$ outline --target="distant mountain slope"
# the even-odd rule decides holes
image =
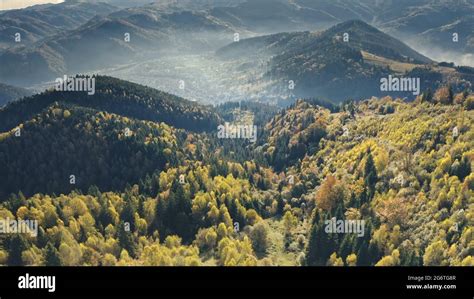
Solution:
[[[434,27],[419,34],[420,42],[435,45],[443,45],[443,48],[452,51],[456,51],[466,53],[470,53],[472,58],[474,51],[474,15],[470,15],[462,18],[457,19],[450,23],[444,24],[438,27]],[[453,42],[453,34],[457,32],[458,38],[458,42]]]
[[[251,0],[243,3],[235,7],[228,7],[211,9],[210,14],[237,27],[241,27],[254,32],[265,33],[275,33],[284,31],[309,30],[321,29],[339,22],[352,19],[361,19],[366,21],[370,21],[374,12],[370,5],[367,5],[358,1],[345,1],[323,0],[316,1],[310,0]]]
[[[3,67],[0,71],[0,79],[7,83],[19,85],[24,85],[51,80],[66,73],[73,73],[89,71],[118,64],[132,60],[138,55],[150,52],[153,56],[213,49],[224,45],[233,39],[233,35],[236,30],[224,23],[203,12],[180,11],[176,12],[165,12],[154,6],[125,9],[105,17],[96,17],[80,27],[70,31],[65,31],[54,36],[40,41],[30,46],[16,49],[10,49],[0,54],[0,63]]]
[[[151,5],[162,8],[162,9],[179,11],[180,10],[200,10],[207,9],[215,7],[234,6],[247,0],[158,0],[160,1],[145,0],[89,0],[89,2],[102,2],[110,4],[118,7],[125,8],[142,6],[147,5]]]
[[[220,8],[212,10],[211,14],[231,24],[245,28],[251,31],[262,33],[274,33],[292,31],[321,30],[342,22],[354,19],[358,19],[380,28],[387,33],[410,43],[418,50],[423,50],[429,57],[430,47],[437,47],[439,51],[451,50],[456,53],[467,54],[472,53],[474,34],[471,18],[474,13],[474,5],[473,1],[425,0],[407,0],[389,1],[367,0],[352,1],[336,0],[253,0],[231,8]],[[459,34],[460,38],[458,43],[452,43],[452,35],[455,31]],[[451,53],[445,57],[452,61],[456,56]]]
[[[247,56],[249,57],[265,55],[275,55],[277,54],[299,46],[302,42],[311,38],[316,38],[320,33],[300,32],[294,32],[288,33],[278,33],[270,35],[259,36],[241,40],[239,42],[235,42],[221,48],[216,51],[217,56],[224,59],[233,59],[237,57],[243,57]]]
[[[432,0],[400,1],[389,1],[363,0],[359,1],[303,0],[260,0],[242,1],[215,0],[183,1],[167,0],[140,5],[144,2],[119,10],[98,1],[69,1],[61,5],[46,5],[44,9],[55,10],[49,16],[59,14],[57,18],[43,18],[48,21],[28,29],[32,34],[27,34],[27,41],[22,46],[2,53],[0,45],[0,63],[3,67],[0,71],[0,81],[19,86],[26,86],[50,80],[67,73],[94,71],[122,64],[146,53],[145,59],[168,54],[197,53],[203,50],[214,50],[232,41],[235,33],[240,33],[240,39],[262,34],[310,30],[322,30],[344,21],[356,19],[372,24],[389,34],[407,41],[428,56],[432,47],[451,51],[443,60],[462,62],[470,62],[469,56],[459,60],[455,53],[470,54],[474,43],[471,29],[474,6],[468,1],[436,1]],[[2,27],[1,22],[4,18],[7,22],[3,25],[6,40],[11,42],[12,34],[19,25],[14,22],[15,18],[7,18],[10,12],[0,15],[0,33]],[[427,59],[408,49],[394,47],[398,54],[411,57],[416,61],[426,62]],[[361,37],[364,48],[371,46],[390,48],[399,41],[387,40],[388,45],[379,42],[370,45]],[[63,20],[61,6],[74,11],[72,19]],[[453,43],[450,37],[454,30],[460,34],[459,43]],[[17,14],[29,16],[29,10],[18,10]],[[125,33],[130,33],[130,42],[125,41]],[[94,4],[98,8],[90,12]],[[102,16],[92,18],[96,13]],[[370,32],[361,30],[364,35]],[[356,39],[357,30],[353,32]]]
[[[454,61],[472,66],[472,18],[474,7],[470,1],[440,1],[436,0],[390,1],[363,0],[359,1],[301,0],[258,0],[233,2],[225,0],[180,1],[168,0],[122,9],[109,14],[104,10],[103,15],[93,18],[89,14],[63,28],[52,22],[39,25],[34,28],[43,28],[28,44],[2,52],[0,48],[0,81],[17,86],[26,86],[51,80],[66,73],[72,73],[96,71],[133,61],[159,57],[163,55],[190,53],[194,54],[216,49],[232,41],[235,33],[240,33],[240,40],[261,34],[308,30],[322,30],[344,21],[356,19],[372,24],[386,33],[408,42],[411,47],[430,57],[436,48],[439,52],[451,51],[445,55],[435,55],[437,60]],[[412,57],[414,62],[427,62],[427,58],[405,47],[399,47],[398,42],[379,34],[380,39],[369,44],[362,36],[359,40],[362,47],[370,53],[392,59],[400,59],[384,50],[393,50],[400,56]],[[9,23],[4,25],[9,41],[16,25]],[[87,7],[83,2],[67,1],[66,7]],[[455,30],[459,35],[459,43],[452,43],[452,34]],[[48,9],[60,10],[58,5],[48,5]],[[353,41],[357,38],[357,30],[353,29]],[[130,42],[125,40],[125,33],[130,33]],[[0,29],[2,20],[9,13],[0,15]],[[93,1],[89,6],[100,5],[99,1]],[[362,30],[360,34],[371,34],[369,30]],[[377,49],[384,51],[384,55],[376,54]],[[27,15],[27,10],[17,12]],[[49,37],[38,40],[42,36]]]
[[[271,33],[284,31],[301,30],[309,25],[311,26],[315,23],[320,25],[338,21],[335,18],[328,14],[304,8],[299,8],[295,5],[287,1],[257,0],[253,1],[248,1],[236,7],[213,8],[209,13],[213,16],[219,19],[231,24],[236,27],[246,29],[254,32]]]
[[[425,53],[440,60],[452,61],[458,64],[467,63],[471,66],[474,66],[474,58],[471,57],[474,50],[474,34],[472,17],[474,14],[474,1],[465,0],[458,1],[440,0],[404,0],[402,1],[381,1],[381,9],[374,18],[374,24],[389,34],[402,39],[421,52]],[[453,33],[457,33],[459,37],[458,42],[453,42]]]
[[[349,47],[356,50],[362,50],[399,61],[405,61],[417,63],[431,63],[432,60],[422,55],[409,47],[402,42],[384,33],[372,26],[360,20],[351,20],[336,25],[322,32],[304,32],[282,33],[275,34],[246,39],[238,43],[233,43],[218,50],[217,55],[224,57],[232,57],[232,55],[242,55],[247,51],[250,56],[256,51],[262,54],[266,53],[276,55],[280,52],[291,53],[310,51],[321,47],[320,43],[328,41],[333,42],[343,42],[344,33],[348,33],[348,40],[345,44]]]
[[[405,1],[387,2],[385,9],[378,14],[377,18],[377,22],[383,24],[383,27],[392,32],[397,31],[401,33],[410,33],[419,34],[431,29],[452,23],[467,16],[470,16],[474,10],[474,2],[467,0],[454,1],[446,0],[421,0],[416,1],[406,0]]]
[[[0,131],[4,132],[12,129],[39,113],[55,102],[64,103],[91,108],[133,118],[158,122],[164,122],[177,128],[182,128],[194,131],[214,130],[217,126],[220,118],[211,108],[150,88],[110,77],[100,76],[96,78],[95,95],[89,95],[85,92],[67,92],[49,91],[18,101],[9,104],[0,110]]]
[[[1,107],[12,101],[16,100],[22,97],[30,96],[32,94],[31,92],[27,90],[22,88],[4,84],[0,82],[0,107]]]
[[[410,40],[416,50],[423,50],[429,57],[430,47],[437,47],[439,51],[451,50],[456,53],[467,54],[472,53],[474,34],[471,18],[474,14],[474,3],[469,0],[452,1],[448,0],[405,0],[389,1],[367,0],[350,1],[340,0],[253,0],[232,8],[223,8],[217,9],[211,13],[235,25],[243,26],[249,30],[262,33],[274,33],[286,31],[322,30],[338,23],[354,19],[361,20],[382,29],[386,33],[406,41]],[[452,43],[452,35],[455,31],[459,34],[460,38],[458,43]],[[453,59],[457,57],[451,53],[446,58]]]
[[[100,2],[94,3],[90,3],[82,1],[67,1],[62,3],[53,5],[49,4],[45,5],[38,5],[23,9],[11,10],[0,14],[0,50],[14,46],[23,46],[28,45],[41,39],[58,33],[65,30],[71,30],[83,24],[96,15],[105,15],[117,10],[119,8]],[[15,42],[15,33],[21,33],[21,43]]]
[[[256,55],[264,72],[258,79],[255,85],[272,86],[274,90],[286,89],[286,93],[292,94],[296,97],[322,97],[337,101],[345,100],[349,97],[358,98],[385,95],[380,89],[380,79],[389,75],[420,78],[420,92],[428,88],[436,88],[439,84],[453,82],[463,88],[467,86],[471,86],[474,81],[473,73],[468,68],[464,69],[449,67],[439,67],[430,59],[417,52],[398,40],[359,20],[352,20],[334,26],[325,31],[318,33],[305,32],[274,35],[254,38],[231,44],[217,51],[217,55],[227,61],[235,61],[237,65],[246,66],[251,65],[252,55]],[[411,92],[397,92],[391,95],[414,97]],[[294,90],[288,90],[288,81],[293,81],[295,85]],[[247,73],[253,73],[258,70],[251,69]],[[250,58],[246,60],[247,53],[251,53]]]

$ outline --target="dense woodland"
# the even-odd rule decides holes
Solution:
[[[458,93],[447,87],[425,92],[411,103],[389,97],[344,103],[330,110],[319,105],[317,100],[300,100],[282,111],[256,103],[226,104],[215,108],[206,107],[134,84],[116,84],[112,78],[98,77],[98,92],[90,98],[80,94],[49,92],[10,104],[0,110],[0,218],[39,220],[39,232],[37,238],[26,234],[0,235],[0,265],[213,265],[236,266],[274,265],[385,266],[408,265],[455,265],[474,266],[474,175],[472,171],[474,156],[474,95],[467,92]],[[241,139],[217,139],[217,125],[224,121],[251,121],[260,127],[256,144]],[[361,238],[354,234],[326,234],[324,221],[332,218],[365,221],[365,233]],[[75,175],[75,183],[71,184],[71,175]]]

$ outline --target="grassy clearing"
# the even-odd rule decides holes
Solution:
[[[416,67],[418,67],[421,65],[410,63],[406,63],[400,62],[386,58],[375,55],[364,51],[361,51],[362,54],[365,61],[371,64],[378,66],[386,67],[389,66],[391,70],[392,70],[397,73],[404,74],[402,73],[408,72],[412,70]]]

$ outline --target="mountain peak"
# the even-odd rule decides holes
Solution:
[[[358,19],[353,19],[355,20],[349,20],[335,25],[327,30],[326,29],[326,33],[331,33],[329,34],[346,32],[349,33],[354,32],[378,34],[384,34],[383,32],[379,30],[375,27],[363,21]]]
[[[361,20],[350,20],[338,24],[330,28],[323,33],[323,36],[327,38],[331,38],[347,33],[347,45],[352,48],[369,52],[376,55],[386,57],[398,61],[408,61],[420,64],[431,63],[432,60],[417,52],[399,40],[381,31],[375,27]]]
[[[364,21],[359,19],[352,19],[340,23],[335,26],[346,27],[352,27],[356,26],[375,29],[375,28]]]

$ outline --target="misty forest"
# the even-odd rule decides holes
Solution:
[[[474,266],[474,1],[422,0],[379,1],[291,0],[67,0],[61,3],[36,5],[25,8],[0,10],[0,265],[89,266]],[[36,231],[16,232],[10,225],[28,220],[37,223]],[[92,89],[77,89],[80,84],[58,89],[62,77],[77,81]]]

